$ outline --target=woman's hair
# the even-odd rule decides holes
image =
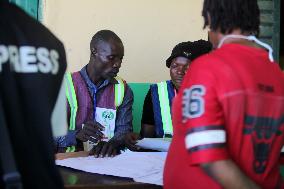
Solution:
[[[247,33],[255,35],[259,35],[260,13],[259,8],[256,0],[204,0],[202,15],[204,18],[204,28],[209,26],[211,30],[215,31],[219,28],[221,33],[226,34],[231,33],[235,29],[240,29],[242,33]],[[209,20],[208,16],[210,16],[210,26],[209,24]]]

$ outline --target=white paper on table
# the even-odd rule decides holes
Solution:
[[[135,181],[140,182],[159,185],[162,185],[163,175],[163,171],[165,160],[167,153],[165,152],[136,152],[126,151],[120,155],[110,158],[95,158],[92,156],[86,157],[72,158],[61,160],[56,160],[56,164],[62,166],[69,167],[74,169],[81,170],[86,172],[102,174],[123,177],[133,178]]]
[[[141,140],[139,140],[136,144],[136,145],[142,148],[147,149],[155,150],[163,152],[167,152],[169,148],[171,141],[171,139],[167,138],[145,138]]]

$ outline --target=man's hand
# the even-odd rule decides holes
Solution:
[[[103,132],[104,128],[100,123],[96,122],[88,122],[83,124],[83,128],[77,133],[76,138],[77,139],[83,142],[85,142],[89,140],[95,143],[96,143],[102,139],[104,135],[103,136],[102,130]]]
[[[135,145],[136,144],[138,139],[140,139],[140,136],[138,134],[134,133],[128,133],[125,137],[125,144],[128,149],[132,151],[139,151],[140,149],[140,147]]]
[[[113,141],[105,142],[107,141],[100,141],[97,145],[93,147],[93,148],[89,153],[89,155],[94,155],[95,158],[102,157],[113,157],[119,154],[119,152],[118,145]]]

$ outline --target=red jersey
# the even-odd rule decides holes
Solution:
[[[173,103],[173,118],[174,134],[166,162],[164,174],[164,189],[204,188],[209,189],[222,188],[219,184],[208,176],[202,169],[199,164],[222,160],[231,159],[242,171],[246,175],[256,183],[263,188],[274,188],[283,185],[279,169],[279,157],[284,138],[284,76],[277,64],[270,62],[267,52],[262,49],[235,44],[225,44],[219,49],[194,61],[184,78],[181,88]]]

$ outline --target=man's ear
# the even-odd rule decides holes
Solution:
[[[92,56],[94,56],[94,58],[97,54],[97,49],[96,48],[92,48],[91,51]]]

